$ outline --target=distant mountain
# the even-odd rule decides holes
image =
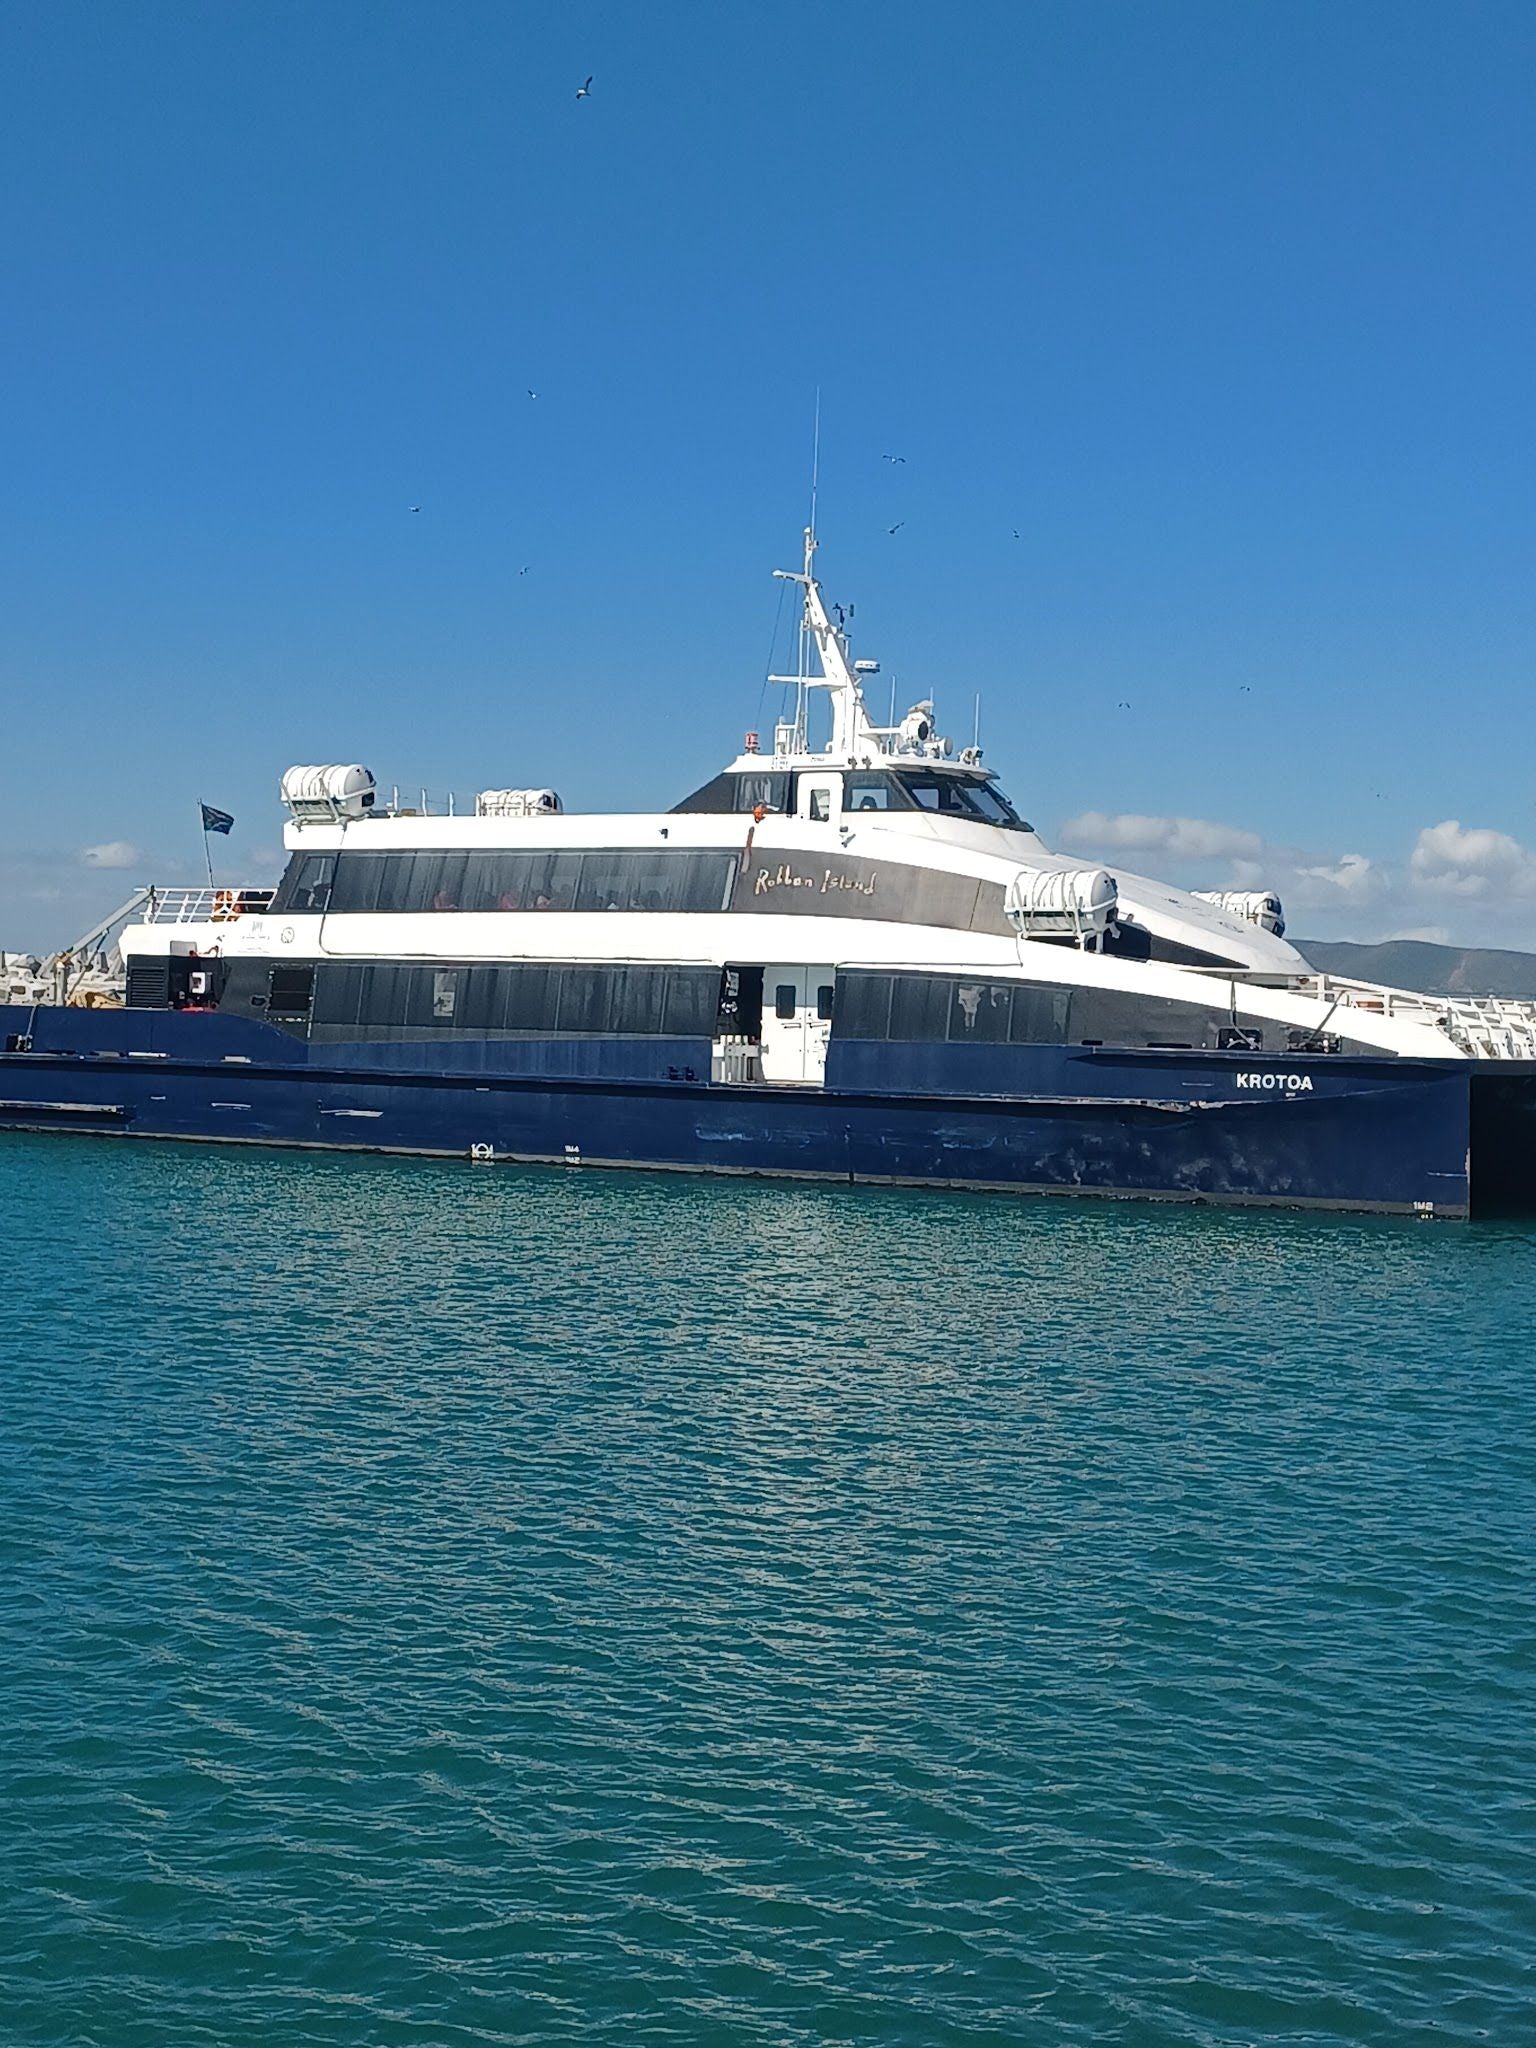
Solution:
[[[1536,955],[1509,950],[1460,948],[1413,940],[1394,940],[1376,944],[1296,940],[1298,949],[1317,969],[1423,992],[1536,998]]]

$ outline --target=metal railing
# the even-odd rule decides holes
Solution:
[[[758,1082],[762,1079],[759,1043],[740,1036],[728,1035],[717,1039],[713,1050],[712,1077],[716,1082],[741,1084]]]
[[[1518,999],[1456,997],[1448,998],[1447,1028],[1453,1038],[1476,1057],[1500,1059],[1536,1060],[1536,1004]]]
[[[1513,998],[1433,995],[1317,973],[1294,984],[1298,992],[1308,994],[1335,1011],[1352,1009],[1437,1027],[1470,1056],[1491,1059],[1536,1060],[1536,1002]]]
[[[241,915],[263,912],[271,905],[275,890],[216,888],[198,887],[152,888],[142,915],[144,923],[177,924],[231,921]]]

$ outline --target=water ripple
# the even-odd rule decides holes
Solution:
[[[1533,1236],[1529,1229],[1245,1215],[15,1139],[0,1147],[7,1248],[0,1439],[4,2040],[140,2048],[241,2044],[941,2044],[1425,2044],[1526,2041],[1536,1965],[1536,1503]]]

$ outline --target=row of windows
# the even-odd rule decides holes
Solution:
[[[620,852],[543,851],[476,853],[460,850],[387,853],[298,854],[292,858],[272,905],[273,912],[377,913],[522,910],[720,912],[855,917],[1006,934],[1002,885],[967,876],[836,854],[741,857],[722,850],[657,849]]]
[[[385,963],[323,964],[316,970],[310,1018],[310,1038],[330,1042],[450,1033],[474,1037],[632,1035],[709,1038],[715,1031],[720,989],[719,969],[596,964],[540,964],[445,966]]]
[[[653,850],[621,852],[542,851],[479,853],[453,849],[395,853],[297,854],[290,862],[272,906],[274,912],[370,913],[374,912],[572,910],[720,911],[729,905],[738,856],[728,851]]]
[[[839,979],[836,1033],[839,1038],[883,1041],[1038,1044],[1099,1043],[1120,1046],[1217,1047],[1232,1038],[1227,1015],[1195,1004],[1113,990],[987,982],[926,975],[854,972]]]
[[[309,1035],[329,1041],[404,1035],[617,1035],[712,1036],[721,1024],[721,973],[715,968],[573,963],[448,966],[381,962],[320,965],[314,972]],[[838,977],[834,1029],[838,1038],[923,1042],[1219,1047],[1233,1038],[1226,1013],[1194,1004],[1113,990],[989,982],[942,976],[853,972]],[[796,987],[788,983],[772,990],[776,1015],[795,1015]],[[834,1018],[833,988],[817,991],[817,1011],[823,1019]]]
[[[571,962],[455,965],[395,962],[297,963],[248,958],[207,962],[213,998],[224,1011],[254,1013],[328,1043],[462,1034],[467,1037],[637,1035],[706,1038],[718,1031],[756,1037],[765,1007],[762,968]],[[815,990],[816,1011],[841,1040],[1264,1049],[1261,1027],[1237,1028],[1223,1009],[1115,990],[999,982],[941,975],[848,970]],[[129,1007],[180,1007],[189,1000],[189,961],[162,958],[128,962]],[[768,1008],[783,1021],[798,1015],[798,984],[788,980],[766,990]]]

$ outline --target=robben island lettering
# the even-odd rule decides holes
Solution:
[[[809,890],[819,894],[850,892],[868,897],[875,893],[877,874],[872,870],[865,875],[843,875],[826,868],[819,875],[796,872],[788,863],[782,863],[776,869],[760,868],[754,878],[753,895],[763,896],[781,889]]]

